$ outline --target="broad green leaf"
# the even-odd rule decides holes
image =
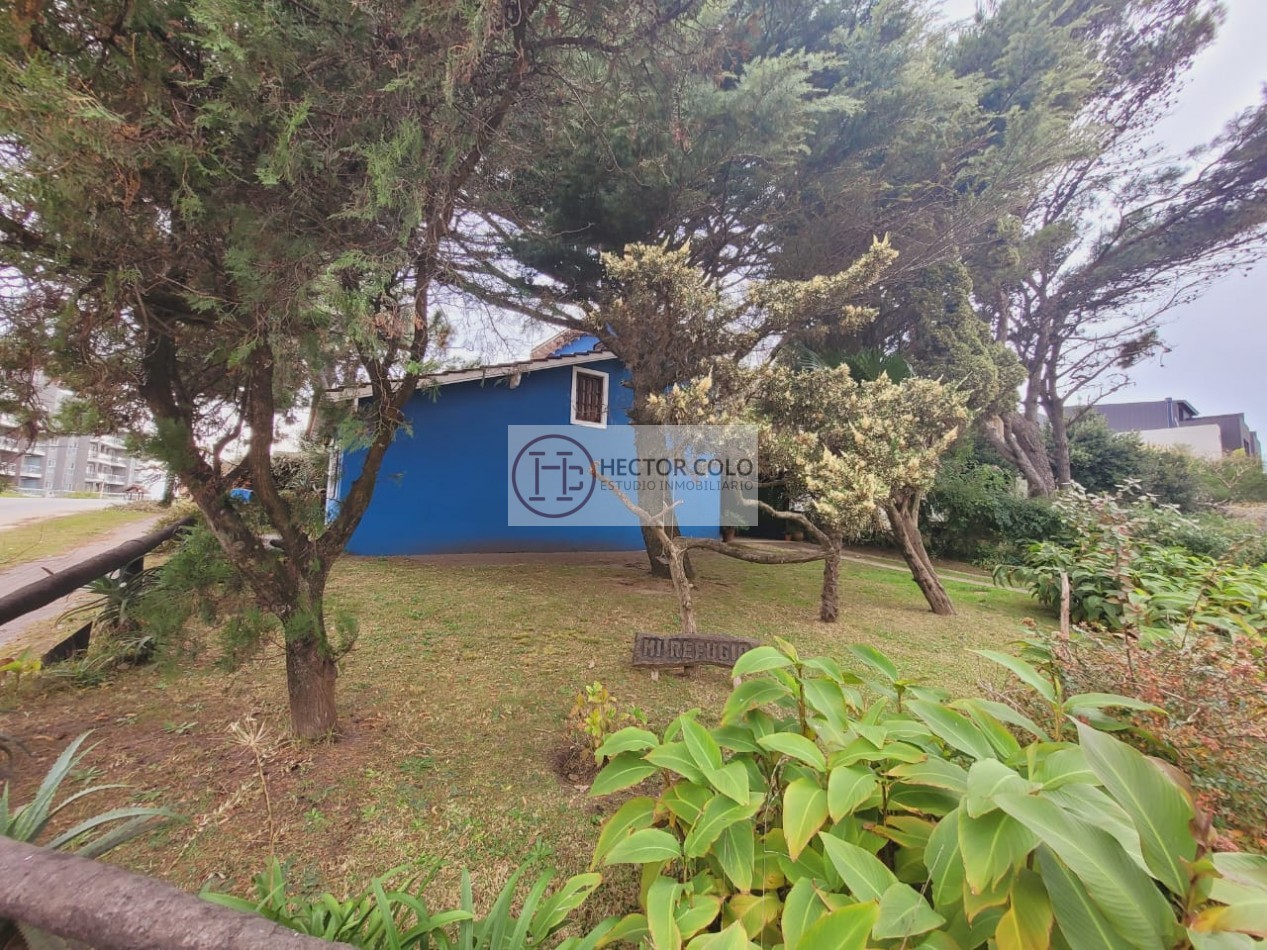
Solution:
[[[1135,945],[1126,940],[1114,927],[1089,894],[1085,885],[1047,848],[1040,846],[1036,852],[1038,867],[1045,888],[1050,898],[1055,921],[1067,945],[1075,950],[1118,950]]]
[[[712,894],[698,894],[693,896],[688,904],[680,905],[676,918],[679,931],[684,938],[689,938],[712,923],[721,911],[722,899]]]
[[[977,709],[989,714],[1001,722],[1023,729],[1043,741],[1051,741],[1048,733],[1030,718],[1007,704],[975,697],[956,700],[951,703],[952,708],[963,710]]]
[[[1041,746],[1038,750],[1039,755],[1030,775],[1032,781],[1042,784],[1045,790],[1051,790],[1072,784],[1098,784],[1097,778],[1087,765],[1085,756],[1081,748],[1074,746],[1059,748],[1045,755],[1041,754]]]
[[[820,838],[824,846],[824,851],[832,865],[852,894],[860,901],[879,901],[886,890],[897,881],[893,873],[873,854],[855,845],[850,844],[828,833],[821,833]]]
[[[1267,893],[1267,856],[1257,854],[1237,852],[1221,852],[1213,855],[1212,862],[1219,875],[1212,883],[1211,898],[1222,903],[1228,903]]]
[[[992,811],[976,818],[966,813],[960,815],[958,829],[960,849],[963,857],[968,885],[974,893],[979,894],[994,887],[1007,875],[1023,865],[1030,852],[1038,843],[1034,834],[1023,824],[1001,811]]]
[[[962,892],[966,884],[963,867],[963,862],[958,842],[958,824],[961,812],[957,809],[941,819],[933,830],[925,849],[924,859],[933,883],[932,889],[934,906],[944,910],[962,902]]]
[[[902,779],[905,783],[943,789],[961,794],[967,791],[967,772],[962,766],[939,757],[928,757],[925,761],[902,764],[889,770],[888,775]]]
[[[752,820],[747,820],[728,826],[720,835],[714,849],[714,853],[725,875],[738,890],[747,892],[752,886],[755,870],[755,834]]]
[[[837,821],[846,816],[851,814],[871,798],[878,788],[878,782],[871,770],[861,766],[841,766],[831,770],[828,780],[827,797],[828,811],[833,821]]]
[[[970,719],[978,728],[1000,758],[1009,761],[1020,754],[1020,745],[1016,738],[1001,721],[975,704],[960,705],[956,703],[950,705],[952,709],[966,713]]]
[[[627,915],[605,934],[598,944],[599,949],[618,943],[637,943],[648,936],[647,922],[644,914],[637,913]]]
[[[768,892],[760,895],[750,894],[735,894],[727,903],[728,914],[735,920],[742,924],[748,937],[755,940],[768,925],[778,920],[782,905],[776,893]]]
[[[1109,833],[1122,847],[1140,869],[1147,872],[1148,868],[1143,856],[1139,834],[1129,814],[1098,785],[1072,783],[1050,791],[1044,790],[1043,797],[1057,804],[1067,812],[1084,820]]]
[[[783,827],[790,856],[794,861],[828,818],[827,795],[816,782],[808,778],[801,778],[790,783],[785,791],[783,801]]]
[[[656,765],[644,762],[641,754],[636,752],[625,752],[616,756],[599,772],[591,786],[588,794],[598,797],[614,793],[638,784],[657,772]]]
[[[750,943],[741,923],[737,921],[719,933],[703,934],[695,938],[687,945],[689,950],[749,950]]]
[[[796,759],[821,772],[827,771],[826,757],[813,741],[795,733],[780,732],[758,738],[758,744],[767,749]]]
[[[999,807],[1026,826],[1048,846],[1085,886],[1092,899],[1123,938],[1135,945],[1150,948],[1165,944],[1172,936],[1174,918],[1169,906],[1149,877],[1136,866],[1119,843],[1106,832],[1065,812],[1054,803],[1041,797],[1004,794],[997,797]],[[1057,903],[1052,892],[1053,906]]]
[[[873,646],[866,644],[853,644],[848,647],[849,651],[857,657],[868,666],[879,672],[891,683],[899,680],[899,673],[893,662],[883,653]]]
[[[602,881],[601,875],[594,873],[573,876],[557,891],[542,903],[541,907],[532,917],[532,933],[537,936],[544,937],[554,932],[566,922],[570,914],[583,904]]]
[[[790,695],[790,691],[782,684],[768,678],[762,678],[743,682],[733,690],[725,704],[721,720],[723,725],[731,723],[753,708],[777,701]]]
[[[678,950],[682,944],[682,938],[676,922],[675,911],[677,896],[682,886],[676,880],[659,876],[651,885],[647,892],[646,905],[647,926],[654,950]]]
[[[1082,748],[1088,764],[1110,794],[1130,815],[1139,833],[1143,855],[1150,871],[1176,895],[1187,894],[1188,876],[1185,865],[1196,858],[1196,842],[1189,826],[1193,816],[1192,805],[1182,790],[1141,753],[1121,742],[1080,723],[1076,723]]]
[[[706,771],[703,778],[719,792],[737,803],[746,805],[749,800],[749,777],[747,771],[741,762],[733,761],[722,768]]]
[[[1051,903],[1040,877],[1034,872],[1027,869],[1021,871],[1012,886],[1009,907],[1000,920],[995,933],[996,950],[1046,950],[1050,944],[1053,915]]]
[[[1165,710],[1160,707],[1135,698],[1115,694],[1103,693],[1085,693],[1068,697],[1063,704],[1063,708],[1070,712],[1078,712],[1095,709],[1110,708],[1121,708],[1165,714]]]
[[[714,796],[702,810],[698,818],[687,835],[683,846],[684,854],[688,857],[701,857],[707,854],[710,847],[727,827],[739,821],[753,817],[764,802],[764,795],[754,794],[747,805],[741,805],[721,795]]]
[[[994,759],[986,759],[974,763],[968,771],[964,804],[967,814],[974,818],[995,809],[994,797],[1001,793],[1029,794],[1033,789],[1032,784],[1022,777],[1014,770]]]
[[[802,878],[793,885],[786,896],[781,921],[781,927],[786,950],[796,950],[802,935],[817,920],[825,914],[825,908],[819,897],[813,881],[809,878]]]
[[[895,842],[904,848],[921,851],[925,848],[936,823],[924,817],[911,815],[895,815],[889,814],[884,824],[873,827],[876,833]]]
[[[763,750],[755,742],[755,733],[747,724],[739,723],[735,723],[727,725],[722,725],[712,731],[713,735],[721,748],[738,752],[759,753]]]
[[[1234,905],[1211,907],[1201,912],[1193,923],[1193,928],[1199,932],[1234,932],[1267,939],[1267,893],[1254,899],[1242,901]]]
[[[1262,947],[1262,943],[1244,934],[1227,932],[1205,933],[1198,931],[1193,928],[1188,928],[1186,932],[1194,950],[1255,950]]]
[[[652,798],[643,796],[631,799],[623,804],[604,824],[595,848],[594,857],[595,864],[600,861],[617,842],[627,836],[630,832],[650,827],[653,823],[655,802]]]
[[[844,692],[839,684],[828,679],[810,678],[802,681],[802,688],[806,704],[821,716],[823,720],[835,730],[842,733],[848,729]]]
[[[879,914],[877,903],[865,902],[844,907],[822,916],[803,933],[796,950],[864,950],[868,945],[868,938]]]
[[[682,856],[678,839],[668,832],[660,829],[649,828],[636,831],[628,837],[616,843],[605,857],[603,864],[647,864],[673,860]]]
[[[1011,655],[989,650],[975,650],[977,654],[996,663],[1005,667],[1049,702],[1054,702],[1056,696],[1052,683],[1027,661]]]
[[[740,677],[775,669],[783,668],[793,665],[791,660],[773,647],[767,645],[755,648],[744,653],[735,664],[732,671],[733,676]]]
[[[704,772],[721,768],[723,763],[720,747],[706,729],[689,716],[683,716],[680,721],[682,738],[693,761]]]
[[[703,808],[714,796],[714,792],[711,788],[689,782],[681,781],[675,783],[661,795],[660,804],[687,826],[691,826],[697,821]]]
[[[595,752],[596,761],[602,762],[624,752],[644,752],[659,745],[659,739],[655,734],[647,730],[636,727],[626,727],[609,736]]]
[[[905,883],[895,883],[888,888],[881,897],[878,915],[872,931],[872,936],[879,939],[897,939],[906,940],[934,929],[945,923],[945,918],[936,912],[915,889]]]
[[[954,748],[976,759],[995,758],[995,751],[978,726],[962,714],[948,708],[924,701],[912,700],[906,706],[928,725],[938,737]]]
[[[644,761],[662,769],[672,772],[700,785],[707,784],[704,775],[696,763],[682,740],[663,744],[645,754]]]

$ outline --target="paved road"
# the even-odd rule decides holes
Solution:
[[[106,551],[128,540],[141,537],[153,530],[162,515],[156,515],[126,525],[66,553],[22,564],[0,572],[0,596],[6,595],[50,573],[55,573],[73,564]],[[5,651],[5,645],[20,640],[29,629],[55,619],[86,594],[79,591],[0,627],[0,651]],[[44,650],[53,644],[38,644],[38,649]]]
[[[101,510],[121,504],[121,499],[70,498],[15,497],[0,497],[0,531],[21,524],[87,511]]]

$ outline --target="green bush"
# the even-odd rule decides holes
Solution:
[[[1117,714],[1126,728],[1118,734],[1127,742],[1178,767],[1191,779],[1199,806],[1211,815],[1225,835],[1259,849],[1267,848],[1267,670],[1264,666],[1264,645],[1256,639],[1201,635],[1142,643],[1075,628],[1067,639],[1052,635],[1028,641],[1024,651],[1063,694],[1114,693],[1137,699],[1140,705]],[[1037,716],[1043,701],[1033,694],[1020,693],[1018,700]]]
[[[1262,907],[1267,898],[1267,857],[1213,850],[1207,826],[1182,786],[1140,752],[1069,717],[1132,701],[1109,696],[1060,696],[1038,670],[1015,657],[994,655],[1043,697],[1056,727],[1050,731],[1007,705],[982,699],[949,700],[944,692],[902,680],[888,659],[866,647],[855,651],[879,676],[866,682],[824,659],[801,660],[788,644],[749,651],[734,668],[745,680],[726,701],[719,727],[706,728],[695,711],[677,718],[662,735],[631,727],[611,736],[599,753],[609,760],[591,790],[605,796],[660,778],[659,791],[630,798],[604,823],[595,862],[641,867],[640,909],[608,929],[602,942],[641,942],[665,950],[686,945],[693,950],[781,945],[786,948],[983,947],[997,948],[1242,946],[1241,936],[1266,936]]]
[[[1189,512],[1198,510],[1208,503],[1209,497],[1203,477],[1202,463],[1179,451],[1145,446],[1135,433],[1114,433],[1099,413],[1089,412],[1069,428],[1070,469],[1073,481],[1090,493],[1113,493],[1131,482],[1160,502]]]
[[[930,551],[937,555],[991,566],[1015,558],[1028,543],[1048,539],[1060,531],[1062,521],[1046,500],[1029,498],[1018,492],[1017,479],[1010,471],[996,465],[978,464],[972,459],[955,458],[944,464],[925,502],[923,519]]]
[[[66,808],[89,796],[122,786],[102,785],[84,788],[57,800],[62,784],[78,766],[84,753],[79,750],[90,733],[84,733],[78,737],[58,756],[29,802],[10,811],[8,782],[0,790],[0,836],[57,850],[69,851],[85,858],[96,858],[154,828],[156,820],[171,816],[166,810],[137,806],[115,808],[83,819],[45,840],[50,823]],[[9,946],[15,930],[22,934],[24,945],[34,948],[64,946],[62,942],[26,924],[0,919],[0,946]],[[1,741],[0,746],[12,753]]]
[[[995,571],[996,581],[1027,587],[1042,604],[1057,610],[1061,601],[1062,577],[1067,577],[1070,585],[1070,620],[1118,631],[1127,629],[1151,636],[1181,635],[1195,631],[1256,634],[1267,628],[1267,565],[1241,565],[1227,555],[1223,561],[1163,542],[1175,540],[1182,519],[1176,513],[1144,504],[1126,504],[1112,495],[1088,495],[1074,489],[1054,502],[1066,525],[1066,540],[1031,544],[1020,565],[1002,566]]]

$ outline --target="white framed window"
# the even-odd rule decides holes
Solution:
[[[606,429],[608,413],[608,374],[573,366],[570,420],[572,424]]]

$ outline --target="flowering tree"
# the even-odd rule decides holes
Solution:
[[[918,527],[919,504],[935,477],[938,462],[968,418],[964,395],[938,381],[911,377],[896,384],[883,374],[874,380],[856,381],[845,366],[798,370],[780,366],[768,376],[762,389],[761,406],[769,430],[763,466],[778,472],[814,528],[813,535],[824,549],[825,561],[820,617],[825,623],[837,621],[839,567],[843,545],[873,524],[878,510],[883,511],[914,578],[935,613],[948,615],[954,611],[923,546]]]
[[[703,421],[704,416],[728,413],[727,401],[749,387],[725,385],[739,380],[737,366],[770,340],[827,318],[840,325],[862,326],[872,313],[854,302],[874,285],[898,253],[885,241],[876,241],[862,257],[840,273],[798,281],[757,282],[736,298],[725,297],[692,261],[690,245],[679,248],[631,244],[622,255],[604,254],[603,261],[609,283],[602,300],[587,310],[582,327],[597,336],[628,368],[633,397],[628,416],[636,426]],[[669,555],[656,532],[643,525],[652,572],[662,576],[668,572]],[[708,378],[713,388],[683,390],[673,404],[664,402],[665,394],[682,385]],[[639,497],[639,505],[650,513],[663,511],[666,499]],[[669,538],[678,534],[670,512],[663,528]],[[657,447],[640,444],[640,451],[655,452]]]

